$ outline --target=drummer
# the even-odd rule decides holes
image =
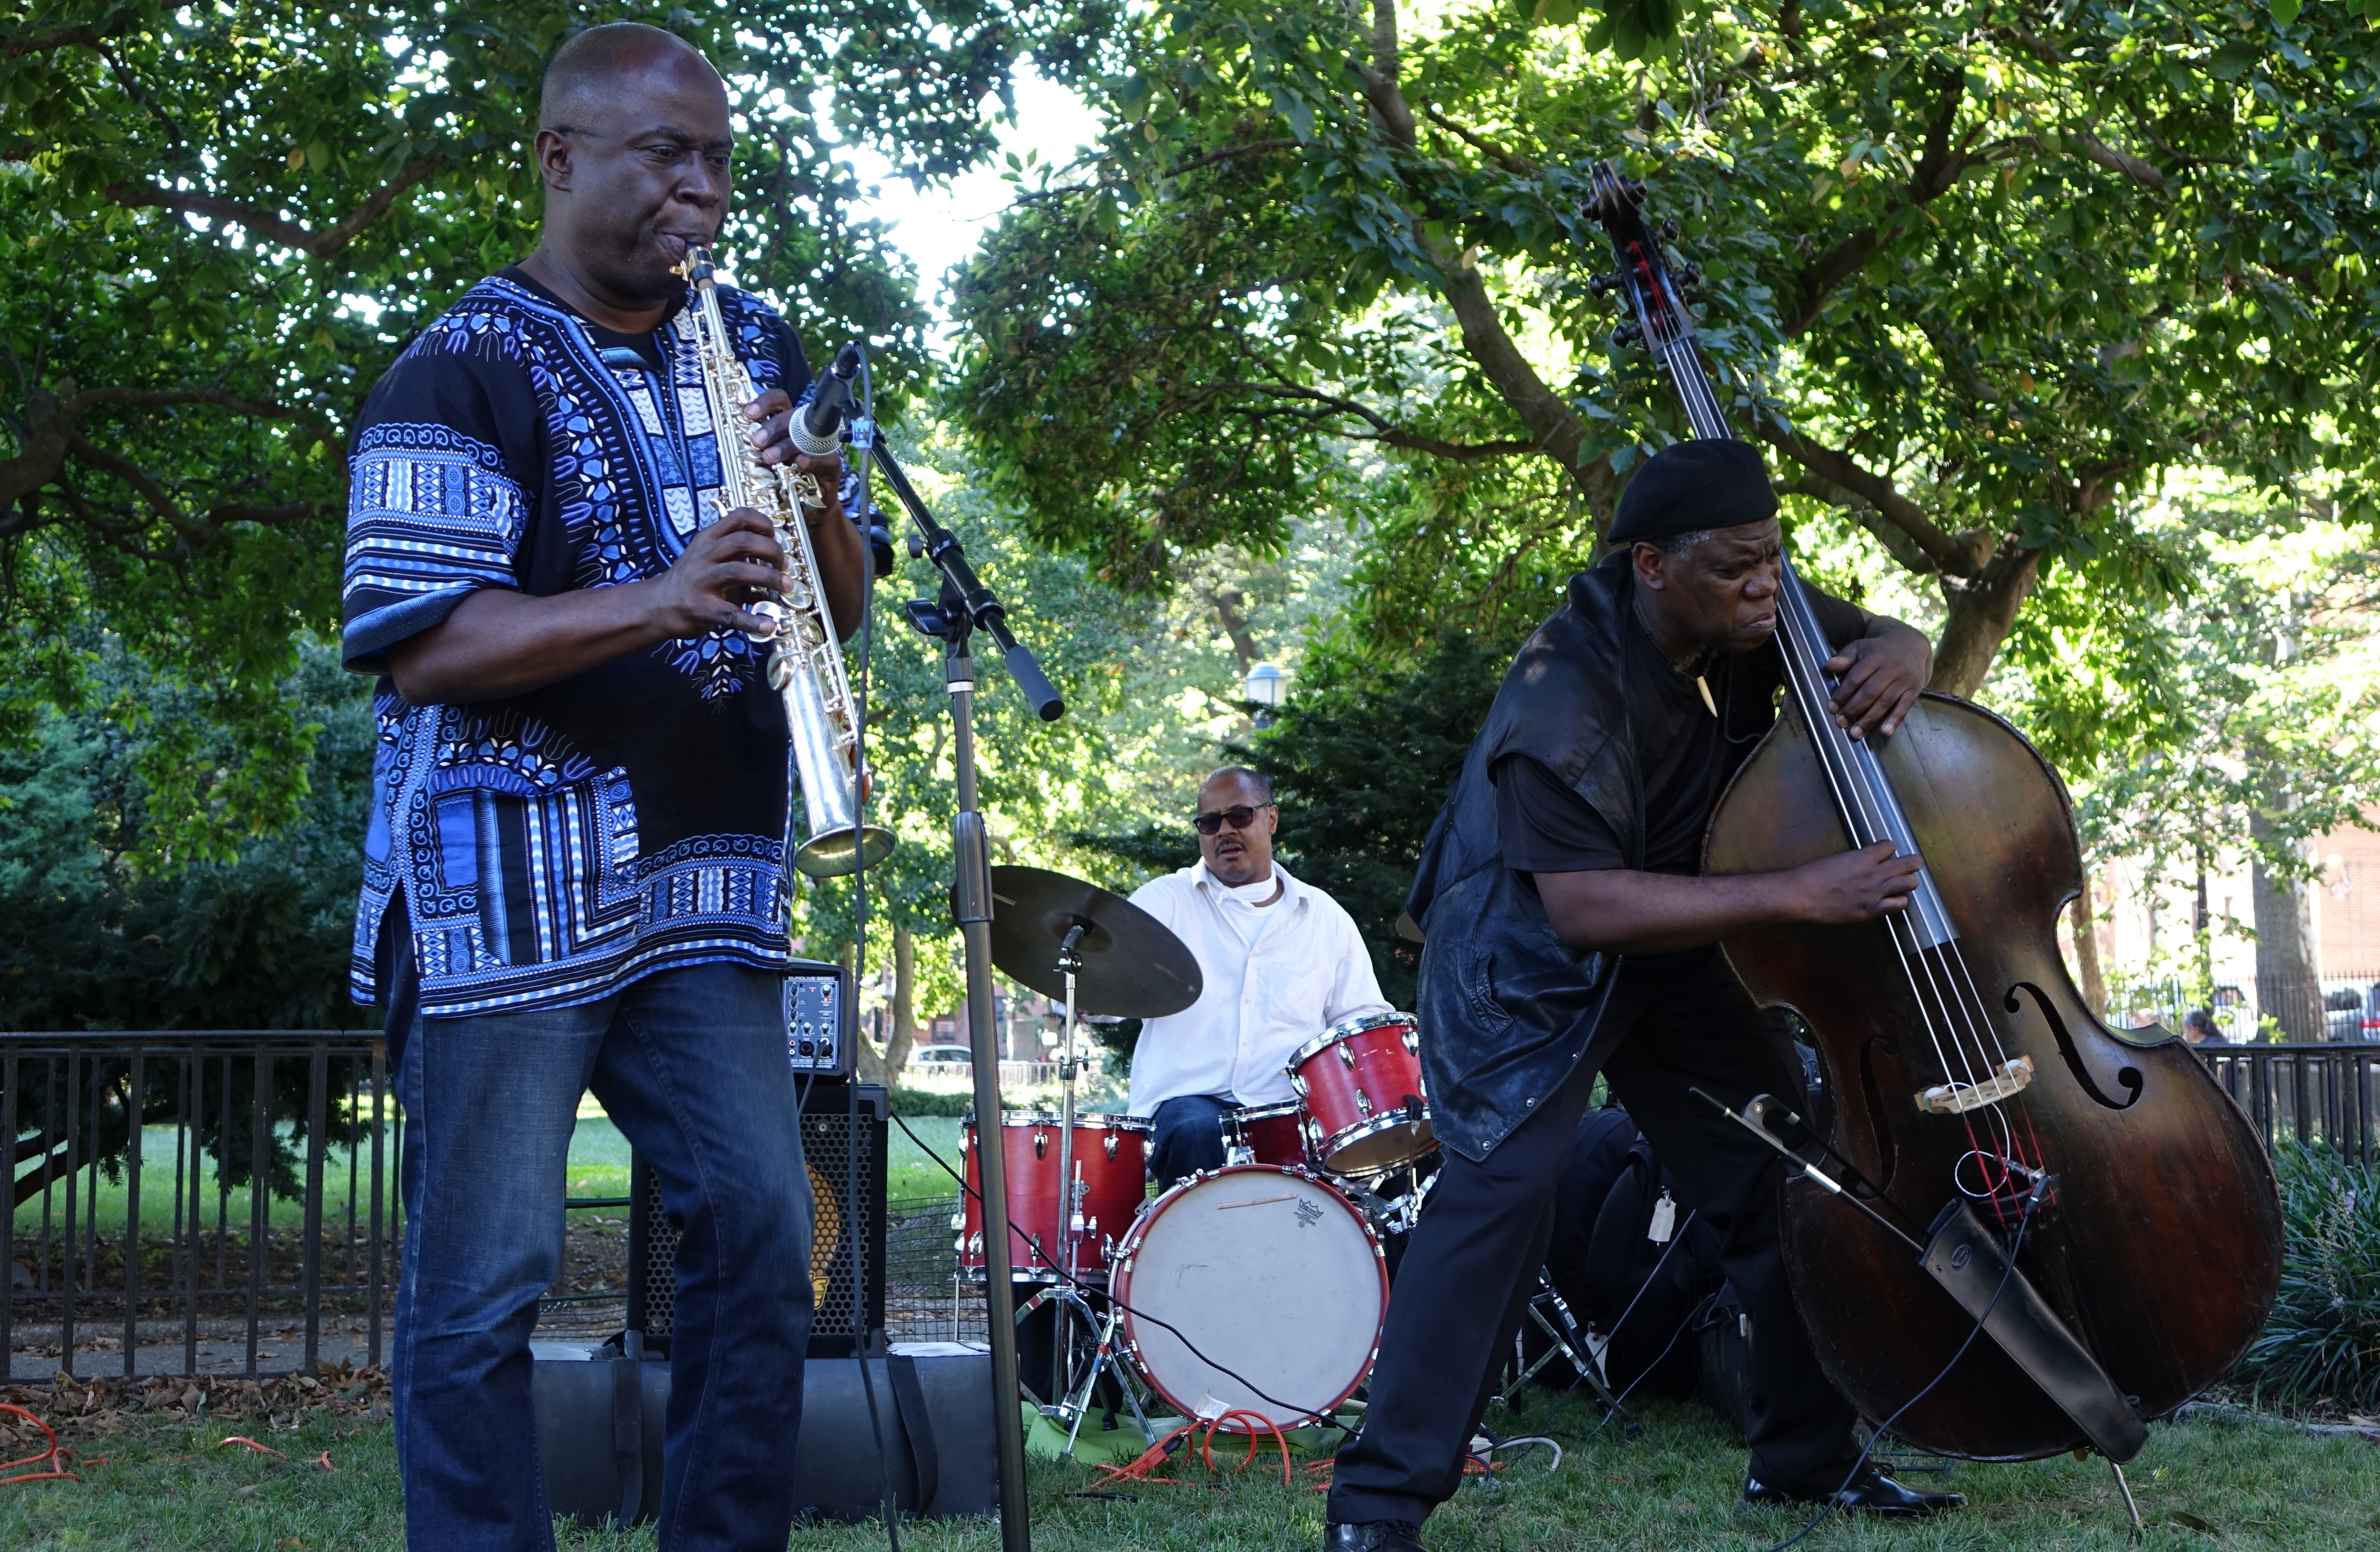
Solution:
[[[1189,1010],[1147,1022],[1139,1037],[1132,1065],[1130,1114],[1152,1120],[1151,1174],[1160,1186],[1225,1163],[1224,1118],[1237,1109],[1294,1099],[1284,1062],[1300,1045],[1343,1018],[1388,1010],[1361,936],[1348,913],[1326,893],[1293,878],[1273,856],[1279,812],[1269,779],[1239,766],[1215,770],[1201,784],[1194,820],[1201,855],[1197,863],[1144,884],[1130,899],[1187,943],[1199,966],[1205,989]]]

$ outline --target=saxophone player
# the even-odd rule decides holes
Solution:
[[[391,1052],[408,1121],[402,1173],[407,1220],[395,1332],[395,1416],[410,1547],[540,1552],[552,1545],[533,1433],[528,1340],[540,1296],[560,1271],[566,1154],[581,1090],[589,1088],[658,1174],[668,1212],[682,1222],[660,1534],[668,1548],[783,1546],[792,1516],[793,1449],[811,1301],[809,1204],[782,1012],[791,771],[786,710],[766,678],[775,601],[792,588],[786,552],[764,515],[714,500],[741,436],[761,462],[816,475],[825,503],[804,513],[826,613],[847,636],[865,606],[863,542],[836,498],[841,460],[797,455],[789,425],[810,370],[787,324],[754,297],[722,289],[718,305],[758,395],[727,425],[708,412],[677,268],[716,236],[729,200],[733,127],[724,83],[698,51],[653,28],[616,23],[578,32],[549,64],[534,152],[547,203],[536,253],[476,285],[417,338],[371,393],[355,435],[343,599],[344,661],[379,677],[374,796],[354,957],[354,995],[390,1006]]]

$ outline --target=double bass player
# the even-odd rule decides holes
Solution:
[[[1684,1203],[1724,1234],[1723,1264],[1754,1322],[1748,1503],[1822,1503],[1893,1516],[1921,1515],[1961,1504],[1957,1495],[1912,1490],[1869,1467],[1852,1479],[1853,1411],[1828,1383],[1796,1315],[1779,1248],[1776,1157],[1687,1091],[1696,1087],[1736,1107],[1759,1092],[1799,1099],[1804,1082],[1780,1013],[1755,1009],[1716,946],[1730,933],[1781,922],[1863,922],[1905,907],[1917,864],[1881,843],[1775,874],[1702,878],[1700,841],[1727,781],[1771,725],[1784,666],[1775,640],[1782,548],[1776,500],[1756,451],[1713,439],[1671,444],[1647,462],[1625,490],[1602,563],[1571,580],[1568,600],[1518,654],[1426,844],[1407,910],[1425,933],[1417,1008],[1434,1124],[1448,1158],[1399,1270],[1362,1431],[1341,1449],[1330,1494],[1325,1552],[1416,1552],[1421,1521],[1451,1497],[1546,1253],[1560,1166],[1599,1072],[1676,1177]],[[1927,680],[1931,649],[1917,630],[1808,589],[1841,681],[1831,709],[1852,737],[1892,734]]]

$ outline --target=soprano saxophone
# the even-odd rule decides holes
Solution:
[[[769,520],[788,557],[793,585],[788,592],[748,607],[778,623],[766,668],[767,682],[783,698],[807,817],[808,839],[795,851],[795,867],[812,879],[841,876],[880,862],[894,846],[890,831],[859,823],[859,799],[864,774],[857,763],[859,720],[802,508],[822,509],[827,502],[815,475],[764,464],[744,434],[743,406],[759,395],[722,321],[710,253],[698,248],[678,270],[697,289],[692,322],[702,367],[703,387],[720,458],[722,483],[713,499],[713,519],[737,507],[751,507]]]

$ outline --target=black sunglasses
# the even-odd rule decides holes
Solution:
[[[1192,821],[1199,833],[1210,836],[1217,834],[1227,822],[1234,830],[1246,830],[1251,826],[1260,808],[1274,806],[1269,803],[1256,806],[1235,806],[1220,812],[1198,814]]]

